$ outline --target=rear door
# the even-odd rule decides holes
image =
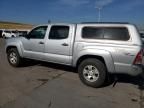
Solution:
[[[46,59],[53,62],[65,64],[69,64],[71,63],[72,53],[72,49],[74,34],[74,25],[51,25],[50,29],[48,30],[50,30],[48,38],[46,40],[46,45],[45,49]]]

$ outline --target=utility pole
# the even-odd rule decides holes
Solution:
[[[96,8],[98,11],[98,22],[101,22],[101,13],[102,7],[97,6]]]
[[[101,22],[101,8],[98,8],[99,14],[98,18],[98,22]]]

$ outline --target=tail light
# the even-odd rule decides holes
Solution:
[[[141,64],[142,64],[143,54],[143,48],[137,55],[133,63],[134,65]]]

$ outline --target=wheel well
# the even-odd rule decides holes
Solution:
[[[104,63],[105,67],[106,66],[104,58],[100,56],[94,55],[85,55],[81,57],[80,57],[77,62],[76,66],[78,67],[81,62],[86,59],[90,58],[94,58],[99,60]]]
[[[12,48],[16,48],[17,50],[17,47],[15,46],[8,46],[6,49],[6,53],[8,53],[8,50]]]

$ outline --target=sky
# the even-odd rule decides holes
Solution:
[[[26,23],[35,24],[40,24],[47,23],[49,19],[53,22],[67,22],[71,23],[84,22],[96,22],[98,19],[98,11],[97,7],[101,7],[101,21],[104,22],[128,22],[140,25],[144,25],[144,0],[0,0],[0,21],[9,21]]]

